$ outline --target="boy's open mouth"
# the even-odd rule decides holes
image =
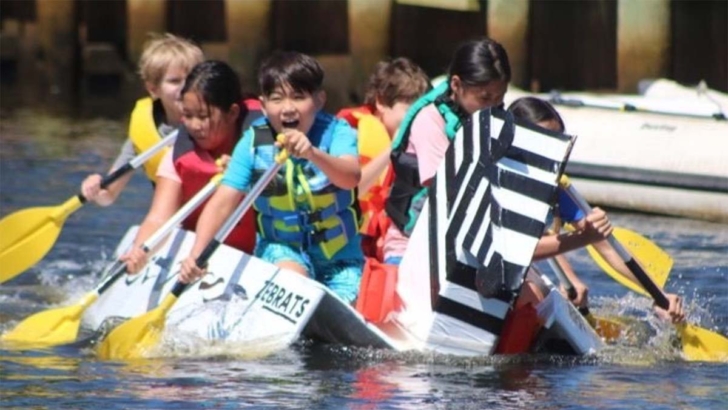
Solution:
[[[286,129],[294,129],[298,126],[299,122],[298,120],[283,120],[281,123],[283,128]]]

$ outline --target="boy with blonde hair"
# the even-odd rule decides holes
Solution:
[[[170,34],[153,35],[145,44],[139,63],[139,72],[149,96],[138,100],[131,115],[129,135],[120,152],[110,169],[110,173],[127,163],[135,156],[145,151],[175,130],[181,122],[180,93],[187,75],[193,67],[204,60],[202,50],[190,41]],[[81,184],[81,193],[88,201],[92,201],[101,206],[107,206],[112,204],[130,180],[132,173],[127,173],[104,189],[100,185],[103,177],[99,174],[89,175]],[[166,149],[153,156],[143,165],[146,175],[154,184],[158,165]]]

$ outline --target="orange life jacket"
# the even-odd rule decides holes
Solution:
[[[383,264],[383,244],[384,236],[391,222],[384,210],[385,203],[394,175],[389,166],[380,178],[359,201],[363,217],[361,232],[363,234],[362,247],[365,257],[365,261],[356,308],[368,322],[379,323],[385,322],[391,312],[399,310],[401,303],[396,294],[398,266]],[[381,121],[375,117],[368,106],[341,109],[337,115],[358,130],[358,145],[360,164],[363,167],[389,147],[391,143],[390,136]]]
[[[346,108],[338,112],[337,117],[344,119],[358,131],[358,146],[360,165],[363,167],[385,150],[391,145],[391,140],[386,129],[380,120],[375,117],[368,106],[360,106],[362,107]],[[370,189],[359,201],[362,215],[361,233],[370,237],[377,238],[379,229],[376,225],[382,222],[378,220],[384,217],[384,207],[390,184],[386,184],[389,168],[381,175],[379,180]]]

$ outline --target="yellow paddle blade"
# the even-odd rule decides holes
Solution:
[[[691,361],[728,361],[728,338],[712,331],[692,325],[683,323],[676,326],[681,336],[681,340],[684,354],[687,359]]]
[[[673,264],[672,257],[653,242],[641,235],[633,231],[623,228],[616,227],[613,233],[615,237],[639,263],[657,286],[663,288],[667,280]],[[589,254],[599,267],[616,281],[626,287],[633,291],[649,297],[649,294],[639,285],[624,276],[612,267],[599,253],[593,246],[588,246],[587,249]]]
[[[7,216],[0,221],[0,231],[3,235],[0,235],[0,252],[3,252],[15,244],[20,242],[48,221],[49,215],[54,214],[55,207],[40,207],[17,211]]]
[[[52,248],[68,215],[80,207],[82,203],[79,198],[74,196],[62,205],[53,207],[34,208],[13,213],[0,222],[0,283],[10,280],[34,265]]]
[[[72,342],[77,338],[81,317],[86,308],[98,298],[98,294],[93,292],[82,299],[80,303],[76,305],[48,310],[34,314],[21,322],[13,329],[3,335],[0,340],[17,344],[28,344],[47,347]]]
[[[99,358],[107,360],[127,360],[145,357],[149,351],[159,343],[165,324],[166,313],[178,298],[170,293],[158,307],[140,316],[131,319],[115,328],[108,335],[99,346],[97,353]]]
[[[623,330],[623,325],[619,320],[602,317],[598,317],[590,314],[586,316],[587,321],[594,329],[597,334],[605,341],[609,343],[612,343],[619,339]]]

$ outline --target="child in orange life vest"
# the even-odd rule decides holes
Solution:
[[[345,119],[358,130],[358,143],[362,175],[358,188],[358,195],[363,215],[363,219],[361,232],[365,235],[363,247],[367,256],[376,256],[376,240],[386,232],[386,215],[383,211],[388,189],[385,182],[389,161],[391,141],[411,104],[430,89],[429,79],[423,70],[409,59],[402,57],[389,61],[379,62],[370,77],[366,88],[364,105],[360,107],[343,109],[336,116]]]
[[[205,60],[200,48],[187,40],[170,34],[152,37],[145,45],[139,63],[139,73],[150,96],[138,100],[132,113],[129,129],[129,136],[109,171],[112,172],[174,131],[181,121],[180,94],[185,78],[193,67]],[[89,175],[81,184],[81,192],[86,199],[102,206],[110,206],[125,187],[133,174],[127,173],[105,189],[101,189],[102,176],[98,174]],[[164,154],[163,150],[144,164],[144,171],[153,184],[156,179],[156,170]]]
[[[563,246],[564,238],[572,233],[560,234],[560,219],[574,223],[578,232],[584,229],[585,219],[584,213],[572,211],[579,208],[560,188],[558,192],[560,198],[558,204],[561,212],[554,218],[556,221],[555,234],[548,235],[547,240],[538,241],[536,256],[543,257],[548,253],[559,252],[553,256],[577,291],[577,297],[572,302],[578,306],[587,306],[588,287],[579,279],[564,256],[559,251],[559,247]],[[552,131],[565,133],[565,127],[562,119],[556,110],[549,102],[533,97],[524,97],[512,102],[508,109],[516,118],[520,118]],[[610,264],[635,283],[639,283],[619,256],[606,240],[602,239],[592,243],[594,247]],[[674,294],[665,294],[670,304],[667,312],[656,306],[657,314],[674,322],[678,322],[684,319],[684,315],[681,298]],[[594,208],[594,213],[605,214],[600,208]]]
[[[235,72],[225,63],[217,61],[207,61],[195,66],[187,77],[182,92],[182,119],[184,126],[179,128],[179,134],[172,149],[166,153],[157,171],[157,184],[152,205],[134,240],[134,247],[121,257],[130,273],[138,272],[147,262],[147,255],[138,247],[149,237],[185,203],[207,184],[212,177],[220,171],[215,163],[216,159],[230,155],[249,123],[263,115],[260,111],[256,111],[257,101],[244,101],[239,80]],[[248,253],[252,253],[255,245],[255,218],[252,209],[243,218],[227,238],[224,243]],[[203,206],[199,206],[182,224],[185,229],[194,231]]]
[[[261,94],[260,98],[266,116],[253,123],[235,149],[220,186],[204,210],[197,225],[195,244],[180,268],[180,281],[187,283],[205,273],[195,265],[195,259],[238,205],[243,194],[255,183],[256,179],[274,165],[277,147],[285,148],[290,156],[281,170],[256,199],[258,238],[254,254],[261,259],[311,278],[327,286],[345,302],[352,302],[358,295],[363,263],[358,221],[360,217],[356,192],[360,177],[356,132],[347,122],[322,111],[326,97],[322,88],[324,73],[319,63],[311,57],[297,52],[276,52],[264,61],[259,70],[258,78]]]

